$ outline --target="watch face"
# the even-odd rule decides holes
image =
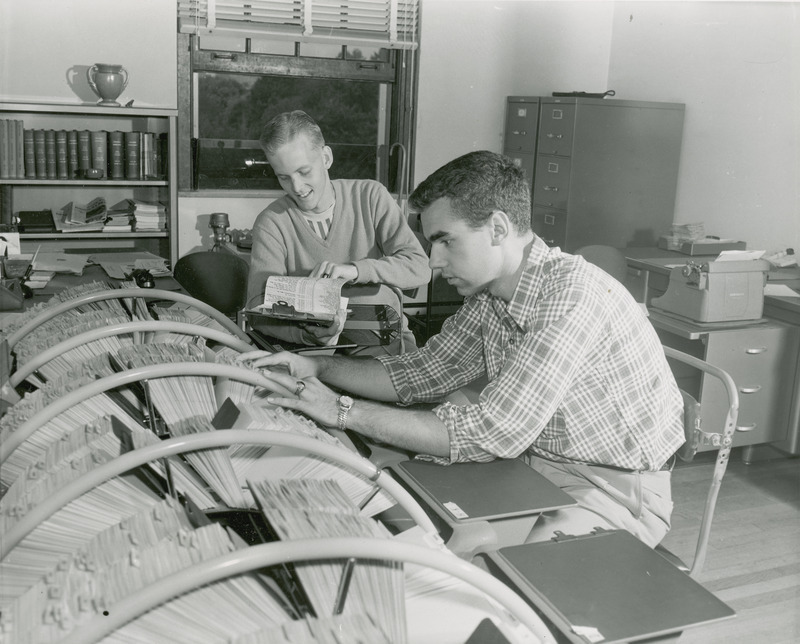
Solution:
[[[340,396],[338,401],[340,405],[349,409],[354,403],[353,399],[349,396],[344,395]]]

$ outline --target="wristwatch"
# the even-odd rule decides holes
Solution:
[[[338,407],[339,405],[337,422],[338,428],[343,431],[346,429],[347,418],[349,410],[353,407],[354,401],[350,396],[342,395],[337,399]]]

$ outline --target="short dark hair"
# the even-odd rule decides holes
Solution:
[[[519,233],[525,233],[531,230],[531,213],[530,188],[523,169],[515,164],[509,157],[493,152],[483,150],[468,153],[449,162],[430,175],[415,189],[410,198],[411,207],[421,212],[438,199],[445,197],[450,199],[454,210],[460,214],[462,219],[474,228],[479,228],[485,224],[494,210],[501,210],[507,214]]]
[[[325,141],[321,130],[317,123],[306,112],[299,110],[282,113],[274,117],[263,127],[259,142],[266,154],[270,154],[278,148],[292,140],[300,134],[306,134],[314,146],[320,148],[325,147]]]

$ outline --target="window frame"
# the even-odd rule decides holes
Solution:
[[[296,42],[293,56],[250,52],[250,38],[245,39],[245,51],[226,51],[200,48],[198,35],[178,33],[178,190],[197,196],[223,193],[232,196],[253,191],[229,189],[222,191],[193,189],[192,139],[196,131],[197,105],[196,75],[201,72],[216,72],[237,74],[293,76],[303,78],[337,79],[388,83],[391,89],[388,141],[379,151],[379,179],[392,192],[406,196],[413,181],[409,174],[415,146],[414,116],[415,112],[417,79],[415,59],[417,51],[394,49],[390,50],[389,62],[346,59],[317,58],[300,55],[301,46]]]

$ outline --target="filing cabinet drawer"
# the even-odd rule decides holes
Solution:
[[[575,104],[542,103],[539,130],[539,141],[537,149],[538,154],[570,156],[572,151],[575,116]]]
[[[507,103],[504,147],[506,151],[535,153],[536,147],[539,101],[521,101],[510,96]],[[529,177],[533,176],[532,171]]]
[[[533,198],[534,203],[542,206],[565,210],[568,204],[571,163],[569,159],[546,156],[539,156],[537,160],[537,169],[534,183]]]
[[[525,172],[528,184],[532,185],[534,173],[534,164],[535,156],[532,154],[524,153],[507,149],[504,151],[504,155],[512,159],[516,165],[522,167]]]
[[[563,249],[566,242],[567,213],[534,206],[532,225],[534,232],[546,243],[550,246],[557,246]]]

